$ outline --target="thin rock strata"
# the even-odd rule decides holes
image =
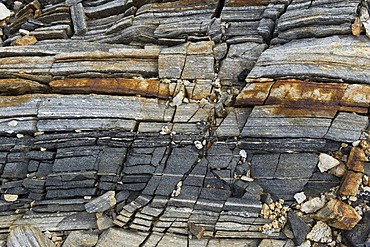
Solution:
[[[105,0],[53,0],[11,1],[5,0],[0,5],[1,44],[0,59],[0,246],[118,246],[228,246],[309,246],[334,245],[361,246],[370,243],[370,230],[367,223],[370,210],[369,122],[370,88],[368,73],[369,39],[366,35],[367,1],[255,0],[195,1]]]

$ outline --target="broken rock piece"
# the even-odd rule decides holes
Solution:
[[[189,221],[188,226],[189,230],[191,234],[192,234],[198,239],[202,239],[205,231],[205,228],[194,223],[190,222]]]
[[[0,21],[4,20],[10,17],[11,13],[9,9],[2,3],[0,3]]]
[[[361,173],[351,171],[347,171],[347,172],[343,178],[342,179],[340,186],[338,190],[338,194],[344,196],[355,196],[358,194],[359,190],[359,186],[361,185],[362,181],[363,174]]]
[[[339,161],[333,157],[327,154],[321,153],[319,156],[319,162],[318,167],[321,172],[325,172],[334,167],[338,165],[339,165]]]
[[[53,247],[55,246],[39,228],[35,226],[23,225],[25,226],[17,226],[13,227],[10,229],[10,233],[7,240],[7,246],[12,247],[31,247],[36,246],[49,247]]]
[[[325,206],[326,201],[325,197],[316,197],[302,204],[301,209],[304,213],[313,213],[317,211],[323,207]]]
[[[116,204],[115,193],[114,191],[109,191],[104,194],[100,196],[85,204],[85,208],[88,213],[96,213],[101,212],[101,213],[111,208]]]
[[[307,235],[307,239],[311,240],[315,242],[326,243],[330,243],[332,240],[332,233],[331,229],[328,225],[321,221],[318,221],[314,227],[312,229]]]
[[[313,216],[314,218],[325,222],[331,226],[334,227],[345,230],[350,230],[361,220],[361,216],[357,213],[355,209],[349,205],[339,200],[335,199],[331,199],[324,207]]]
[[[306,235],[310,232],[311,229],[309,225],[305,223],[303,219],[298,216],[297,214],[292,211],[289,211],[288,214],[288,221],[290,225],[294,235],[294,241],[296,245],[301,245],[305,240],[306,239]]]
[[[32,45],[36,43],[37,43],[37,38],[35,36],[31,35],[27,35],[25,36],[24,36],[20,38],[13,41],[12,44],[14,46],[21,46]]]
[[[305,201],[306,200],[306,196],[304,192],[299,192],[298,194],[297,192],[294,196],[294,198],[298,204],[299,204]]]
[[[63,244],[63,247],[73,247],[77,246],[90,247],[95,246],[98,240],[98,233],[96,233],[89,231],[72,231],[67,237]]]

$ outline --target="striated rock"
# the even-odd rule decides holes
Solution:
[[[169,89],[165,85],[161,85],[159,80],[155,79],[150,79],[136,78],[132,79],[120,78],[67,78],[69,79],[57,80],[51,81],[49,84],[53,91],[61,93],[104,93],[109,94],[132,95],[153,96],[167,99],[169,96]]]
[[[318,221],[313,227],[311,231],[307,234],[307,239],[317,242],[324,243],[330,243],[332,240],[332,233],[331,229],[328,225],[321,221]]]
[[[91,247],[95,246],[98,241],[98,233],[93,232],[89,231],[71,231],[73,232],[69,233],[67,237],[62,246],[63,247],[73,247],[77,246],[84,247]]]
[[[113,221],[110,217],[103,213],[96,213],[97,225],[98,229],[100,230],[104,230],[109,228],[113,226],[114,226]]]
[[[1,95],[20,95],[28,93],[42,93],[47,92],[49,91],[49,87],[38,82],[30,80],[24,79],[16,79],[11,78],[7,79],[0,79],[0,89]]]
[[[205,228],[196,224],[189,222],[188,226],[190,233],[194,235],[197,239],[202,239],[204,235],[205,229]]]
[[[115,191],[109,191],[104,194],[96,198],[85,204],[85,208],[88,213],[96,213],[100,212],[101,213],[113,207],[116,203],[115,195]]]
[[[319,156],[319,162],[318,167],[321,172],[325,172],[334,167],[338,165],[339,165],[339,161],[333,157],[327,154],[321,153]]]
[[[313,213],[317,211],[323,207],[324,207],[326,202],[325,197],[314,197],[314,198],[306,202],[301,205],[301,211],[305,212],[306,213]]]
[[[119,243],[124,243],[124,245],[129,246],[139,246],[143,243],[146,238],[148,234],[147,233],[137,232],[133,232],[133,231],[114,228],[110,228],[104,232],[100,237],[98,243],[97,241],[96,247],[115,246]]]
[[[355,209],[349,205],[339,200],[335,199],[331,199],[321,210],[316,213],[313,217],[319,220],[321,220],[333,227],[346,230],[350,230],[361,220],[361,216],[357,213]]]
[[[272,78],[281,77],[308,78],[318,76],[321,78],[341,79],[347,81],[351,81],[361,83],[369,83],[370,81],[366,74],[366,68],[356,62],[360,57],[360,49],[369,49],[369,44],[366,37],[361,37],[346,36],[342,37],[336,36],[331,36],[323,38],[319,38],[303,39],[290,42],[281,46],[271,48],[264,51],[253,68],[248,76],[249,79],[256,78]],[[348,67],[357,68],[349,72]],[[339,56],[336,54],[349,54],[345,56]],[[350,24],[346,27],[350,30]],[[325,60],[321,59],[325,56]]]
[[[360,139],[361,134],[363,130],[365,130],[369,123],[368,117],[360,115],[354,113],[340,112],[334,120],[328,132],[325,137],[333,140],[345,142],[352,142]]]
[[[33,226],[26,225],[22,226],[15,226],[11,228],[7,241],[7,246],[10,247],[53,247],[55,246],[52,241],[47,238],[37,226]]]

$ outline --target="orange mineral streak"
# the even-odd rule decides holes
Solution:
[[[274,82],[270,81],[272,82],[258,83],[253,83],[247,84],[239,95],[237,96],[235,104],[238,106],[249,106],[260,105],[264,104],[269,94],[271,88],[274,83]]]
[[[326,117],[333,118],[337,111],[341,111],[354,112],[362,114],[368,114],[370,103],[370,86],[362,84],[330,83],[311,82],[293,79],[279,80],[275,81],[265,78],[262,82],[258,79],[249,81],[236,98],[235,106],[255,106],[264,105],[273,107],[266,107],[266,111],[281,117]]]
[[[338,105],[344,94],[347,85],[335,83],[325,83],[311,82],[295,80],[279,80],[272,86],[270,95],[267,100],[265,104],[277,104],[298,105],[306,107],[316,105]]]
[[[352,147],[347,163],[347,171],[343,178],[342,177],[341,183],[338,190],[338,195],[353,196],[357,196],[359,189],[360,184],[361,186],[364,169],[364,162],[368,161],[368,160],[364,151],[362,147]]]
[[[350,230],[362,219],[357,213],[354,208],[347,204],[339,200],[335,199],[331,199],[324,208],[323,208],[315,215],[312,217],[321,220],[322,220],[331,226],[340,229],[346,230]]]
[[[267,5],[272,1],[268,0],[229,0],[225,5],[225,6],[230,7],[234,7],[251,6],[263,6]]]
[[[31,100],[33,96],[29,94],[25,95],[17,96],[1,96],[0,99],[0,108],[2,107],[6,107],[17,106],[26,103]]]
[[[49,84],[53,91],[60,93],[94,93],[103,94],[126,95],[140,95],[150,97],[156,97],[165,99],[169,98],[169,91],[167,87],[161,87],[159,79],[147,79],[137,78],[133,79],[119,78],[71,78],[73,79],[55,80],[50,82]]]

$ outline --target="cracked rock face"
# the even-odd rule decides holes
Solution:
[[[40,246],[113,246],[120,242],[130,246],[283,246],[329,244],[365,245],[370,231],[365,223],[370,209],[369,128],[370,84],[368,62],[370,42],[366,32],[369,9],[366,1],[256,0],[169,1],[129,0],[50,0],[18,1],[3,0],[0,9],[0,245],[19,246],[36,240]]]

